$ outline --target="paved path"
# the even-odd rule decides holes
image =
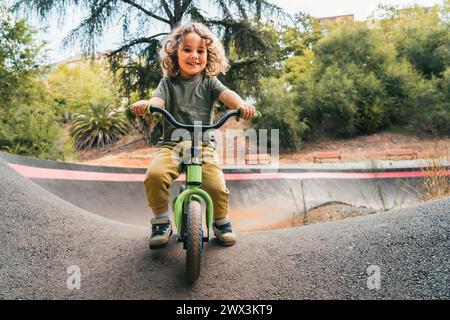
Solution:
[[[69,204],[18,174],[0,158],[0,299],[88,299],[93,298],[116,299],[365,299],[450,299],[450,198],[420,206],[339,221],[274,231],[238,234],[238,244],[224,249],[213,242],[205,246],[201,277],[195,286],[187,286],[184,281],[184,251],[173,240],[166,249],[152,252],[147,249],[147,229],[98,216]],[[66,271],[70,265],[79,265],[81,272],[81,290],[68,290],[66,281],[70,275]],[[380,289],[370,290],[367,285],[368,269],[380,272]]]

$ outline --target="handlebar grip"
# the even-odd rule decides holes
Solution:
[[[132,120],[136,118],[136,114],[135,113],[131,111],[131,105],[126,108],[125,109],[125,114],[128,119]],[[152,114],[151,109],[151,105],[147,106],[143,115],[141,116],[144,117],[146,115],[150,115]]]
[[[261,112],[257,111],[256,111],[252,119],[250,120],[252,124],[255,124],[261,120],[262,116]],[[241,111],[242,110],[238,109],[239,113],[238,112],[237,119],[239,120],[241,117]]]
[[[252,117],[251,123],[254,124],[255,124],[261,120],[262,116],[261,112],[257,111],[256,111],[253,118]]]
[[[132,120],[136,118],[136,116],[131,110],[131,105],[126,108],[125,109],[125,113],[126,117],[130,120]]]
[[[152,110],[152,106],[150,103],[145,109],[144,115],[150,115],[154,112]]]

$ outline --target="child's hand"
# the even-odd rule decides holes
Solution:
[[[250,104],[246,103],[245,103],[238,108],[241,110],[241,118],[245,120],[251,120],[254,116],[256,111],[254,106]]]
[[[131,111],[138,116],[143,116],[148,105],[149,105],[150,101],[148,100],[141,100],[136,102],[131,105]]]

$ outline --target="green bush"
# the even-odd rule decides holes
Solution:
[[[417,86],[417,94],[415,98],[415,115],[410,122],[417,128],[428,133],[435,135],[450,135],[450,83],[450,69],[447,69],[442,79],[434,78],[431,80],[424,80]]]
[[[343,137],[351,136],[355,134],[357,130],[357,114],[358,110],[355,101],[356,92],[353,80],[348,77],[345,73],[341,72],[337,66],[328,67],[320,79],[312,86],[313,93],[313,97],[310,104],[305,110],[306,116],[310,118],[315,123],[314,128],[321,131],[322,129],[331,134],[336,134]]]
[[[78,113],[86,111],[85,108],[90,101],[111,100],[116,104],[120,103],[121,98],[119,95],[117,86],[106,62],[101,60],[92,61],[83,59],[70,66],[63,64],[58,67],[47,74],[45,80],[47,84],[49,97],[54,100],[55,109],[59,117],[61,122],[68,122],[71,118],[73,113]]]
[[[303,139],[308,134],[309,130],[306,119],[300,117],[300,108],[294,104],[295,93],[286,89],[286,83],[283,79],[269,78],[261,79],[261,84],[262,90],[257,102],[257,109],[261,111],[263,116],[260,122],[257,123],[257,128],[279,129],[279,144],[281,150],[296,151],[300,149]]]
[[[324,131],[330,135],[334,135],[342,137],[350,137],[360,134],[370,134],[386,128],[392,125],[408,125],[414,114],[415,97],[417,90],[417,83],[422,79],[407,60],[397,61],[395,48],[387,42],[380,30],[373,30],[359,26],[355,26],[342,30],[338,29],[329,36],[322,39],[315,48],[314,66],[310,70],[310,75],[301,77],[300,81],[294,82],[298,98],[298,103],[305,106],[304,114],[310,121],[311,129],[319,133]]]
[[[386,69],[382,79],[386,94],[386,119],[389,125],[397,126],[398,125],[403,126],[408,125],[414,116],[414,100],[418,90],[417,86],[421,82],[421,78],[418,73],[408,61],[402,60],[401,62],[394,64],[390,64]]]
[[[407,58],[411,63],[426,79],[430,79],[433,77],[442,77],[443,73],[450,64],[450,34],[448,26],[443,25],[439,25],[433,28],[412,27],[405,28],[395,43],[399,57]]]
[[[58,142],[61,132],[52,110],[52,102],[48,97],[43,83],[38,79],[41,72],[40,62],[43,44],[36,40],[36,31],[23,20],[15,20],[10,13],[4,6],[0,5],[0,145],[0,149],[12,153],[50,159],[61,159],[63,154]]]
[[[78,149],[89,149],[94,147],[101,148],[118,140],[130,130],[130,125],[124,114],[120,112],[115,112],[111,103],[107,101],[97,101],[99,102],[89,103],[87,112],[74,114],[70,130],[70,134],[75,140],[75,147]]]
[[[62,148],[57,145],[58,141],[61,136],[61,130],[57,124],[55,115],[45,106],[34,105],[34,108],[27,105],[17,105],[15,110],[8,112],[0,112],[0,120],[4,123],[0,130],[0,149],[15,154],[31,156],[39,158],[56,160],[63,159],[63,153]]]
[[[336,30],[328,36],[319,41],[314,49],[316,57],[317,68],[317,73],[321,74],[329,67],[334,66],[345,69],[350,65],[355,65],[367,72],[373,72],[378,77],[384,73],[385,66],[395,62],[395,50],[394,46],[388,43],[381,31],[374,29],[369,29],[365,26],[356,25]]]

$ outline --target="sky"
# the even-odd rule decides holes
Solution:
[[[432,6],[437,4],[442,5],[443,0],[338,0],[272,0],[271,2],[278,5],[289,13],[296,13],[302,11],[307,13],[314,17],[326,17],[350,14],[354,14],[356,20],[363,20],[369,16],[376,8],[378,4],[393,5],[401,8],[410,6],[416,4],[422,6]],[[63,60],[79,54],[77,48],[62,49],[61,42],[65,35],[74,27],[75,27],[81,18],[78,14],[74,14],[67,18],[63,26],[59,26],[56,20],[51,21],[39,24],[33,23],[35,26],[48,27],[48,31],[44,34],[40,37],[48,42],[48,56],[51,63]],[[115,48],[117,47],[120,36],[120,30],[118,27],[113,29],[105,35],[103,42],[99,44],[98,49],[102,51]]]
[[[322,17],[334,16],[350,14],[354,14],[356,20],[365,20],[376,8],[378,4],[384,4],[398,6],[399,8],[406,7],[416,4],[422,6],[432,6],[437,4],[442,5],[443,1],[437,0],[355,0],[279,0],[271,1],[277,4],[288,12],[294,12],[303,11],[308,13],[312,16],[317,18]]]

